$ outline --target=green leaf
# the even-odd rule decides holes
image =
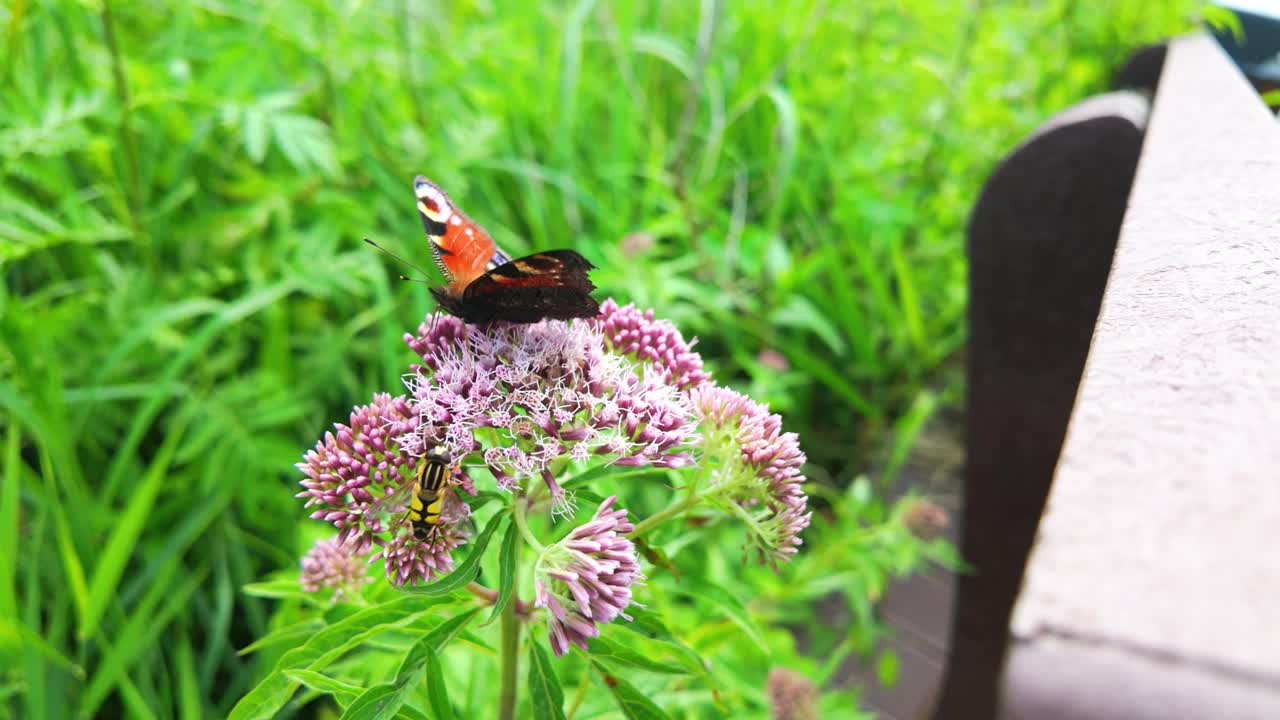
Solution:
[[[662,643],[692,673],[696,674],[709,686],[715,690],[713,681],[708,668],[708,663],[694,650],[677,638],[650,609],[629,608],[628,612],[634,619],[630,622],[614,623],[612,627],[619,628],[638,635],[656,643]]]
[[[676,588],[675,592],[691,598],[709,603],[722,612],[729,620],[735,624],[758,646],[762,653],[769,654],[770,650],[761,632],[750,617],[746,608],[739,600],[720,588],[709,585],[703,585],[694,590],[689,590],[682,588]]]
[[[488,618],[480,627],[489,625],[500,616],[510,602],[514,591],[515,579],[515,574],[519,536],[517,525],[513,522],[508,525],[500,550],[499,567],[498,597]]]
[[[347,707],[341,716],[342,720],[368,720],[394,717],[399,709],[403,706],[407,699],[402,689],[391,683],[387,683],[374,686],[367,689]]]
[[[296,578],[283,578],[262,582],[246,584],[241,588],[246,595],[253,597],[276,599],[303,598],[310,598],[314,595],[303,590]]]
[[[20,454],[21,443],[17,423],[10,423],[6,435],[3,476],[0,480],[0,547],[7,548],[6,552],[0,552],[0,617],[18,617],[18,602],[16,590],[17,562],[19,551],[19,517],[20,477],[22,466]]]
[[[615,701],[625,716],[631,720],[666,720],[670,717],[646,696],[620,677],[606,665],[594,659],[591,663],[600,675],[614,697]]]
[[[463,630],[479,611],[477,608],[452,618],[442,623],[416,643],[406,656],[397,672],[395,683],[402,686],[407,685],[421,672],[429,657],[436,655]]]
[[[475,497],[463,497],[473,514],[475,512],[490,502],[499,500],[504,501],[508,498],[508,494],[491,491],[479,491]]]
[[[663,550],[650,544],[644,537],[633,537],[633,542],[637,549],[643,557],[656,567],[662,568],[671,574],[679,582],[681,575],[679,570],[674,564]]]
[[[85,675],[83,668],[59,652],[59,650],[37,633],[28,628],[19,618],[9,618],[0,616],[0,647],[9,646],[16,646],[23,642],[28,649],[34,649],[46,659],[71,673],[74,677],[82,679]]]
[[[416,687],[416,682],[426,666],[436,659],[440,651],[479,613],[478,608],[444,621],[416,643],[402,662],[394,682],[369,688],[349,707],[342,717],[348,720],[389,720],[395,717],[412,695]]]
[[[634,649],[605,637],[600,636],[589,640],[590,653],[592,657],[657,673],[670,674],[686,674],[686,669],[657,661]]]
[[[628,613],[633,619],[629,622],[614,623],[614,626],[623,628],[646,637],[670,641],[675,639],[673,634],[653,611],[645,608],[634,607],[628,609]]]
[[[876,668],[877,677],[881,684],[886,687],[891,687],[895,685],[898,677],[899,663],[899,659],[896,653],[890,650],[881,653],[877,661]]]
[[[168,429],[168,434],[142,480],[131,490],[129,502],[123,514],[116,519],[89,584],[87,605],[78,634],[82,640],[92,636],[98,630],[98,624],[109,604],[113,601],[118,584],[126,566],[133,554],[139,538],[162,486],[169,477],[169,466],[181,440],[185,435],[186,420],[180,420]]]
[[[313,618],[290,625],[275,629],[237,652],[242,657],[277,643],[293,641],[313,635],[325,626],[325,622],[317,618]]]
[[[833,357],[842,357],[846,351],[846,343],[832,320],[831,315],[820,310],[807,296],[794,294],[788,297],[784,304],[772,314],[773,323],[779,326],[809,331],[822,340]]]
[[[545,650],[537,640],[529,639],[529,659],[528,688],[530,695],[534,720],[565,720],[563,692],[555,669]]]
[[[422,596],[433,596],[449,593],[462,588],[475,579],[479,571],[480,562],[488,543],[507,514],[501,511],[490,520],[478,537],[469,556],[450,574],[434,582],[421,586],[404,589],[406,593]]]
[[[100,661],[80,697],[80,714],[92,718],[114,687],[124,692],[132,682],[128,674],[141,655],[153,647],[168,624],[188,606],[190,598],[204,583],[206,570],[193,571],[179,583],[173,581],[179,571],[176,561],[165,572],[162,580],[153,587],[132,611],[128,620],[122,627],[115,628],[111,638],[105,638],[101,630],[94,639],[102,646]]]
[[[246,153],[254,164],[261,164],[265,158],[268,139],[268,131],[266,119],[261,111],[255,109],[246,109],[242,115],[242,126],[243,141]]]
[[[447,686],[443,675],[443,671],[437,655],[433,653],[428,655],[426,659],[426,667],[428,698],[436,720],[453,720],[455,716],[452,705],[448,697]]]
[[[356,700],[363,691],[359,686],[343,682],[318,672],[309,670],[293,670],[284,673],[289,679],[311,689],[332,695],[339,704],[344,707],[348,706]]]
[[[668,471],[664,469],[657,469],[650,467],[624,468],[612,464],[602,463],[570,478],[561,484],[565,490],[575,489],[593,481],[606,478],[612,482],[635,482],[646,477],[666,477]]]
[[[281,658],[273,670],[234,706],[229,716],[231,720],[273,717],[288,700],[298,685],[287,676],[286,671],[301,669],[317,671],[366,640],[388,630],[410,625],[436,606],[450,602],[450,597],[399,596],[386,603],[358,612],[318,632],[303,646],[290,651]]]

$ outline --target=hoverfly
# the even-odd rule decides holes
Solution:
[[[453,492],[450,476],[452,472],[452,458],[441,446],[431,446],[426,451],[413,480],[378,501],[370,512],[378,514],[393,515],[405,512],[411,525],[414,538],[422,542],[430,540],[439,529],[443,511]]]

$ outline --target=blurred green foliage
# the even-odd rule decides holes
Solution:
[[[694,336],[718,375],[781,410],[814,459],[811,476],[846,481],[867,469],[916,409],[954,402],[964,303],[962,222],[984,176],[1005,151],[1046,115],[1104,87],[1110,69],[1132,47],[1189,28],[1197,2],[1136,0],[775,2],[329,2],[14,0],[0,11],[0,460],[0,715],[52,718],[102,714],[217,717],[261,676],[263,669],[236,651],[267,632],[273,601],[242,595],[240,587],[298,561],[301,519],[292,464],[319,432],[377,389],[395,388],[409,353],[399,338],[430,309],[426,294],[358,240],[370,235],[412,258],[426,259],[408,182],[417,171],[439,182],[510,251],[573,245],[596,261],[602,293],[656,308]],[[848,558],[810,553],[802,561],[838,577]],[[813,529],[815,540],[851,517],[836,494],[833,525]]]

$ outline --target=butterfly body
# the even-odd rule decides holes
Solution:
[[[595,267],[577,251],[564,249],[541,252],[511,260],[499,249],[487,232],[458,209],[441,189],[421,175],[413,180],[417,205],[436,264],[448,284],[431,290],[442,309],[467,323],[477,324],[495,321],[531,323],[546,319],[588,318],[598,315],[599,304],[590,294],[595,288],[587,273]]]

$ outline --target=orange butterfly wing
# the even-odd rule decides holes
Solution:
[[[419,175],[414,178],[414,188],[421,219],[437,266],[448,282],[449,293],[461,296],[465,288],[492,267],[494,261],[506,262],[507,257],[499,251],[490,235],[456,207],[439,187],[423,176]]]
[[[529,324],[544,319],[594,318],[599,312],[599,304],[590,294],[595,288],[587,273],[595,266],[576,251],[565,249],[542,252],[511,260],[496,245],[488,233],[457,208],[440,187],[421,175],[415,177],[414,188],[421,219],[436,263],[448,284],[443,288],[432,288],[431,293],[443,309],[469,323],[482,323],[497,320]]]

